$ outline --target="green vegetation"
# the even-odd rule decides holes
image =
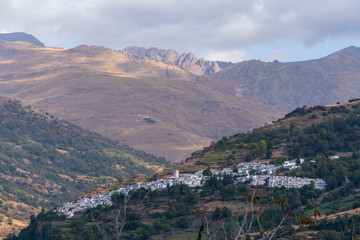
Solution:
[[[333,155],[337,152],[346,152],[355,153],[360,150],[360,103],[356,101],[346,104],[326,107],[322,106],[306,107],[298,108],[273,124],[262,127],[254,130],[250,133],[239,133],[229,137],[224,137],[218,141],[212,143],[209,147],[205,147],[202,152],[195,152],[186,162],[192,162],[196,165],[204,165],[216,167],[224,167],[233,166],[238,162],[258,160],[283,161],[289,158],[313,158],[320,154],[326,157]]]
[[[189,236],[204,239],[211,235],[211,239],[234,239],[241,223],[251,227],[249,233],[264,235],[268,231],[275,230],[280,223],[284,223],[276,233],[276,238],[289,239],[302,239],[311,237],[315,239],[356,239],[360,237],[360,216],[352,211],[360,206],[359,196],[360,180],[360,104],[352,103],[349,105],[340,105],[328,107],[318,106],[310,108],[304,107],[296,110],[283,119],[271,125],[256,129],[249,133],[240,133],[230,137],[225,137],[207,147],[201,152],[197,152],[184,164],[190,172],[190,162],[194,160],[194,168],[201,166],[209,166],[203,173],[208,179],[203,187],[191,188],[184,185],[172,186],[163,191],[148,191],[141,189],[132,193],[130,198],[120,195],[113,195],[114,206],[104,208],[100,207],[77,214],[72,218],[65,220],[51,212],[41,214],[32,218],[37,224],[32,224],[21,232],[19,236],[10,236],[8,240],[42,239],[49,236],[53,239],[103,239],[117,239],[121,229],[121,239],[170,239],[171,235],[175,240]],[[242,161],[263,160],[280,163],[289,158],[303,157],[306,161],[298,168],[293,170],[281,169],[283,175],[324,179],[328,185],[324,191],[314,188],[314,183],[298,189],[273,188],[248,186],[243,184],[235,184],[232,175],[213,176],[210,166],[230,166]],[[337,152],[343,153],[344,157],[330,159]],[[272,153],[282,157],[272,157]],[[324,215],[332,216],[324,219]],[[246,209],[250,211],[246,216]]]
[[[264,158],[269,159],[272,157],[273,149],[279,144],[285,141],[289,138],[289,128],[281,127],[276,129],[269,129],[265,128],[255,129],[249,134],[241,133],[237,134],[228,138],[224,137],[220,140],[209,147],[204,148],[203,153],[194,154],[193,158],[196,158],[200,156],[199,162],[205,164],[222,164],[223,167],[233,165],[236,161],[241,159],[247,161],[251,161],[256,158]],[[297,132],[297,129],[293,130]]]
[[[166,239],[171,240],[177,240],[192,239],[196,239],[198,234],[196,233],[180,233],[172,236],[170,236]]]
[[[283,218],[291,212],[284,226],[277,236],[287,238],[295,233],[295,229],[291,228],[293,224],[301,226],[300,231],[311,231],[315,227],[317,231],[315,239],[327,239],[322,237],[330,235],[339,236],[333,239],[348,239],[349,234],[360,235],[359,231],[352,232],[352,223],[359,224],[360,216],[352,216],[349,221],[344,217],[339,217],[334,220],[318,220],[316,224],[310,218],[313,214],[317,199],[325,193],[315,189],[313,185],[306,186],[300,189],[291,189],[279,188],[271,189],[259,187],[257,189],[240,184],[234,185],[231,177],[225,175],[221,179],[212,175],[199,193],[198,188],[190,188],[185,185],[172,186],[163,191],[149,191],[142,189],[131,193],[131,198],[127,198],[123,194],[115,194],[112,198],[114,205],[106,208],[98,207],[76,215],[70,219],[59,217],[52,211],[47,212],[43,211],[36,217],[32,216],[30,225],[17,236],[9,236],[6,240],[45,239],[104,239],[115,239],[119,232],[116,228],[116,219],[118,219],[118,229],[123,229],[121,233],[121,239],[136,239],[143,240],[152,237],[178,239],[182,236],[196,236],[205,218],[209,223],[210,231],[214,239],[221,239],[225,233],[218,230],[222,225],[226,230],[226,235],[229,240],[238,229],[237,221],[244,221],[244,209],[252,194],[257,193],[251,200],[258,210],[261,205],[261,220],[263,229],[267,231],[276,228]],[[261,230],[260,225],[254,220],[251,232],[257,232]],[[334,232],[329,232],[329,225],[333,225],[340,222],[342,227],[336,227]],[[342,202],[355,201],[355,196],[343,197]],[[206,204],[215,204],[213,209],[207,209]],[[316,208],[321,214],[325,213],[321,206]],[[348,188],[346,184],[335,191],[343,191],[341,188]],[[126,217],[124,221],[124,206],[127,210]],[[305,215],[300,213],[306,209]],[[126,198],[128,203],[123,205]],[[203,235],[207,235],[204,230]]]
[[[200,160],[200,162],[205,163],[214,163],[226,161],[225,158],[230,154],[218,154],[208,157],[206,157]]]
[[[357,152],[360,148],[360,122],[359,111],[356,110],[342,117],[331,117],[326,121],[309,126],[303,129],[301,133],[293,138],[289,145],[289,155],[294,156],[310,157],[315,156],[318,154],[328,155],[337,152]]]
[[[28,106],[24,106],[18,101],[4,100],[0,105],[0,197],[4,202],[1,208],[0,213],[20,219],[29,215],[27,210],[20,207],[17,211],[8,211],[10,206],[5,202],[10,201],[20,202],[36,208],[42,206],[53,207],[89,192],[103,184],[110,182],[115,178],[121,178],[125,179],[135,177],[139,174],[154,174],[157,166],[167,166],[165,158],[160,158],[132,149],[127,146],[121,146],[117,143],[85,129],[67,122],[56,119],[48,115],[35,110]],[[15,212],[19,214],[11,214]]]
[[[331,159],[321,156],[317,156],[315,162],[308,161],[301,165],[301,168],[296,169],[289,173],[289,175],[301,177],[318,178],[324,179],[327,184],[327,190],[329,191],[336,188],[342,186],[346,181],[347,176],[354,186],[355,187],[360,187],[360,179],[359,175],[360,171],[360,158],[351,158]]]
[[[185,228],[189,228],[193,219],[194,209],[194,205],[198,202],[200,198],[199,194],[195,192],[185,185],[170,187],[167,191],[155,191],[151,192],[141,189],[133,193],[127,204],[126,222],[119,218],[120,225],[123,226],[124,233],[121,239],[148,239],[150,236],[168,232],[173,227],[180,230]],[[62,239],[63,233],[69,239],[102,239],[102,231],[104,231],[107,239],[111,239],[117,234],[115,226],[118,213],[123,217],[124,211],[124,200],[125,196],[121,194],[115,194],[112,198],[114,204],[110,207],[103,208],[99,206],[95,209],[88,210],[84,213],[78,215],[71,219],[67,220],[57,217],[53,211],[46,212],[42,212],[36,217],[32,216],[30,226],[23,230],[18,237],[14,236],[9,237],[9,239]],[[161,207],[165,211],[150,211],[152,210]],[[102,227],[98,228],[100,220]],[[187,216],[191,216],[190,220]]]
[[[351,99],[350,98],[349,103],[353,102],[360,101],[360,99],[356,98],[357,99]]]
[[[105,235],[107,239],[117,239],[117,235],[122,239],[134,239],[143,240],[152,238],[157,239],[179,239],[185,236],[197,236],[205,217],[209,223],[209,229],[213,239],[221,239],[225,233],[219,230],[223,226],[226,231],[227,238],[232,239],[233,235],[238,229],[237,222],[244,221],[244,208],[254,192],[256,194],[252,201],[258,210],[261,205],[261,221],[263,229],[267,231],[276,228],[285,216],[291,211],[291,217],[288,217],[285,224],[276,236],[287,239],[295,233],[292,225],[301,225],[300,231],[312,231],[314,226],[318,232],[315,239],[327,239],[322,237],[331,234],[338,236],[351,236],[352,220],[358,225],[360,216],[353,216],[347,222],[344,217],[339,217],[334,220],[318,220],[316,224],[310,218],[314,212],[313,206],[317,203],[314,199],[319,198],[324,192],[314,189],[312,184],[299,189],[293,189],[277,188],[273,189],[248,187],[242,184],[234,185],[230,176],[224,176],[220,179],[212,175],[199,194],[198,188],[190,188],[185,185],[172,186],[163,191],[149,191],[142,189],[131,193],[131,198],[127,198],[123,194],[115,194],[112,198],[114,205],[106,208],[98,207],[75,215],[71,220],[56,216],[52,211],[47,212],[43,211],[36,217],[32,216],[29,227],[21,231],[20,236],[9,236],[6,240],[45,239],[103,239]],[[341,222],[341,227],[336,229],[334,233],[329,233],[329,226]],[[261,230],[257,220],[254,220],[251,232],[257,232]],[[214,204],[214,209],[208,209],[205,204]],[[121,234],[116,229],[116,219],[118,219],[118,229],[122,229]],[[204,229],[202,239],[206,239],[207,234]],[[303,207],[308,212],[304,215],[301,214]],[[125,220],[123,219],[125,206],[127,210]],[[354,236],[358,236],[360,232],[355,230]],[[343,200],[350,201],[355,199],[351,197]],[[322,208],[316,208],[323,214]],[[126,198],[128,203],[123,205]],[[333,238],[335,239],[350,239],[346,238]],[[249,218],[246,224],[250,224]]]
[[[290,118],[292,117],[303,116],[303,115],[312,113],[316,111],[320,111],[325,112],[327,107],[318,105],[316,106],[311,107],[307,108],[308,107],[304,106],[301,108],[300,107],[295,109],[295,110],[285,115],[284,119]],[[333,107],[337,109],[339,107]]]

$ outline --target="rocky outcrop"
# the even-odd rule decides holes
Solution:
[[[167,63],[173,65],[177,66],[189,72],[198,76],[208,75],[216,73],[225,68],[233,65],[233,63],[227,62],[222,62],[212,61],[206,60],[202,58],[198,58],[192,53],[186,53],[180,54],[174,50],[167,50],[155,48],[154,47],[147,49],[142,47],[132,46],[124,49],[124,51],[132,54],[144,57],[150,59]]]

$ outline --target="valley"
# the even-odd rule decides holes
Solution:
[[[122,179],[128,179],[143,175],[151,175],[170,165],[166,160],[119,144],[90,131],[37,110],[16,100],[5,98],[0,98],[0,214],[0,238],[6,237],[9,233],[16,232],[27,224],[29,216],[40,212],[42,208],[52,208],[65,201],[70,201],[87,193],[100,186]]]
[[[192,1],[133,0],[129,1],[73,0],[20,0],[0,1],[0,240],[338,240],[360,240],[360,1],[353,0],[311,1],[262,0]]]
[[[234,63],[198,59],[192,53],[180,54],[172,50],[132,47],[116,50],[103,47],[83,45],[73,48],[44,47],[41,42],[21,33],[21,38],[36,44],[9,39],[0,40],[0,95],[4,96],[0,104],[1,157],[0,220],[1,238],[24,227],[19,236],[8,236],[9,240],[41,239],[84,239],[119,238],[119,234],[128,239],[165,239],[195,237],[199,233],[213,238],[234,237],[241,215],[246,224],[250,221],[240,210],[254,205],[250,212],[265,218],[265,225],[258,219],[254,226],[241,233],[243,237],[266,236],[274,231],[283,239],[319,236],[325,239],[332,234],[340,239],[359,235],[346,220],[345,214],[351,214],[353,226],[358,226],[359,155],[359,99],[347,100],[360,96],[357,82],[360,59],[359,47],[350,47],[320,59],[298,62],[264,62],[253,60]],[[55,215],[54,208],[62,205],[61,212],[68,217]],[[340,223],[344,226],[332,233],[329,228]],[[129,215],[123,212],[129,203]],[[180,173],[180,177],[172,175],[174,171]],[[316,216],[318,212],[330,218]],[[30,214],[30,224],[25,229]],[[280,224],[277,232],[275,223]]]
[[[211,141],[239,131],[246,131],[280,117],[283,112],[261,104],[255,104],[236,94],[231,90],[231,94],[224,94],[219,90],[199,81],[196,76],[176,66],[148,59],[135,55],[102,47],[88,46],[81,46],[71,49],[64,49],[47,47],[43,48],[21,42],[12,42],[0,41],[0,95],[16,98],[62,119],[67,120],[138,149],[160,156],[176,162],[182,161],[194,151],[207,146]],[[157,124],[149,124],[142,119],[147,116],[155,120]]]
[[[149,178],[139,178],[101,188],[76,203],[65,204],[57,210],[67,212],[67,207],[78,209],[66,217],[52,210],[39,214],[36,218],[32,218],[30,225],[20,233],[19,237],[10,237],[9,240],[22,240],[33,236],[35,229],[42,232],[41,237],[55,238],[61,236],[67,239],[111,238],[130,239],[180,239],[184,237],[195,238],[201,233],[203,237],[218,239],[225,237],[234,239],[244,220],[254,224],[246,225],[244,232],[240,232],[241,237],[263,237],[267,240],[272,233],[279,239],[356,239],[360,236],[358,211],[359,207],[360,168],[359,139],[356,137],[359,133],[360,120],[359,115],[360,103],[357,99],[345,104],[297,108],[272,124],[256,129],[249,133],[241,133],[219,140],[203,150],[197,152],[183,164],[163,171]],[[104,205],[95,207],[96,203],[101,203],[102,199],[107,201]],[[124,208],[129,210],[124,216]],[[174,169],[180,172],[173,174]],[[92,209],[87,207],[91,203]],[[109,195],[103,194],[110,191]],[[288,161],[290,157],[295,159]]]
[[[68,120],[130,146],[168,159],[174,162],[181,162],[193,152],[207,146],[210,142],[240,131],[244,132],[271,122],[290,110],[304,105],[333,104],[357,97],[360,90],[356,84],[360,62],[360,52],[358,47],[350,47],[320,59],[298,62],[281,63],[277,61],[265,62],[254,60],[231,64],[201,60],[190,54],[192,58],[183,58],[185,54],[179,54],[171,50],[151,49],[132,47],[121,50],[114,50],[98,46],[80,46],[70,49],[34,46],[25,42],[16,42],[0,41],[0,94],[18,99],[50,113],[59,118]],[[209,73],[191,71],[199,67],[208,67],[216,64],[223,66]],[[143,119],[148,116],[155,120],[155,124],[148,123]]]

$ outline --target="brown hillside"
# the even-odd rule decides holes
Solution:
[[[179,161],[184,159],[192,152],[208,145],[212,140],[241,131],[246,131],[272,121],[283,114],[280,111],[247,101],[241,96],[236,96],[232,90],[225,96],[222,90],[213,87],[205,82],[200,81],[193,75],[175,66],[160,62],[150,60],[121,51],[116,51],[102,47],[80,46],[72,49],[44,48],[25,43],[0,41],[0,95],[14,97],[63,119],[65,119],[134,147],[166,158],[173,161]],[[142,119],[148,116],[157,123],[148,123]]]
[[[356,101],[348,103],[342,104],[299,108],[296,110],[286,115],[286,117],[263,127],[256,129],[251,133],[247,133],[243,135],[237,134],[227,139],[225,143],[227,148],[223,150],[216,147],[219,142],[214,142],[208,147],[206,147],[201,151],[194,152],[190,158],[186,159],[185,163],[178,166],[171,170],[164,171],[163,175],[171,174],[174,169],[178,169],[182,172],[194,172],[209,167],[212,169],[220,169],[225,167],[234,166],[241,162],[245,162],[247,156],[253,151],[252,148],[253,142],[248,143],[244,142],[245,138],[242,136],[251,136],[254,132],[259,133],[272,132],[273,135],[283,132],[287,136],[291,121],[295,123],[298,129],[303,129],[308,126],[325,121],[331,117],[340,117],[344,116],[344,109],[350,113],[359,107],[359,101]],[[290,157],[287,151],[288,149],[289,141],[284,140],[272,147],[272,158],[256,158],[252,161],[261,161],[268,162],[272,160],[281,158],[285,159]],[[233,157],[232,161],[229,165],[227,158],[232,155]],[[334,110],[341,108],[341,111],[335,112]]]
[[[349,47],[328,56],[318,59],[306,61],[287,63],[282,63],[277,61],[271,62],[264,62],[256,60],[245,61],[225,69],[213,76],[211,82],[220,86],[225,84],[230,87],[240,95],[249,100],[275,107],[280,110],[285,111],[290,111],[296,107],[333,104],[337,102],[346,102],[350,99],[360,97],[360,83],[359,85],[360,74],[359,70],[360,64],[360,48],[354,47]]]

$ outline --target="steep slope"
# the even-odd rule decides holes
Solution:
[[[65,201],[71,200],[88,192],[102,184],[114,181],[119,178],[127,179],[146,174],[151,174],[168,165],[164,158],[158,158],[140,151],[134,150],[126,146],[122,146],[111,140],[72,124],[55,118],[23,104],[18,101],[1,98],[0,103],[0,220],[0,237],[4,237],[8,231],[12,231],[26,222],[29,215],[40,211],[41,207],[54,207]],[[8,225],[9,218],[13,218],[13,224]]]
[[[214,75],[222,84],[226,84],[236,91],[240,95],[250,100],[265,104],[270,106],[274,106],[280,110],[287,111],[305,105],[316,105],[333,104],[337,102],[346,102],[348,99],[360,97],[360,87],[359,83],[360,75],[359,69],[360,63],[360,50],[356,47],[350,47],[320,59],[299,62],[283,63],[277,61],[271,62],[264,62],[252,60],[239,63],[220,72]]]
[[[220,71],[220,70],[228,67],[234,64],[230,62],[212,61],[206,60],[202,58],[198,59],[193,53],[186,53],[180,54],[173,50],[167,50],[155,48],[153,47],[148,49],[141,47],[133,46],[122,49],[126,52],[136,55],[148,58],[153,60],[160,61],[177,66],[194,74],[200,76],[213,74]]]
[[[15,32],[13,33],[0,33],[0,39],[3,40],[15,42],[16,41],[27,42],[35,45],[41,47],[45,47],[45,45],[32,35],[21,32]]]
[[[8,240],[44,239],[114,239],[192,239],[235,239],[239,233],[244,240],[248,236],[266,239],[354,239],[360,238],[360,192],[360,100],[329,106],[319,106],[298,108],[272,124],[254,130],[250,133],[240,133],[228,138],[221,139],[205,149],[196,153],[185,163],[175,168],[181,171],[180,178],[184,172],[194,172],[200,169],[207,169],[201,174],[210,175],[204,185],[191,188],[186,183],[151,191],[143,188],[128,193],[132,196],[124,199],[124,195],[115,193],[111,198],[113,205],[93,208],[77,213],[72,217],[67,219],[63,216],[57,216],[54,211],[43,212],[36,217],[32,217],[30,225],[17,236],[8,237]],[[246,183],[235,183],[233,173],[238,171],[237,163],[254,160],[259,163],[283,164],[287,157],[304,157],[297,160],[297,168],[290,170],[283,167],[277,168],[275,175],[283,177],[291,176],[294,184],[292,188],[272,187],[265,181],[264,185],[250,186]],[[314,188],[314,182],[298,188],[294,181],[302,181],[304,177],[325,179],[326,188],[321,190]],[[264,172],[260,174],[257,168],[244,168],[239,176],[253,175],[270,177]],[[218,177],[211,171],[225,166],[230,167]],[[155,175],[151,179],[165,179],[163,175]],[[262,149],[257,146],[264,143],[266,147]],[[246,225],[243,219],[247,219],[251,223]],[[274,155],[267,155],[267,151],[272,151]],[[240,229],[245,229],[243,235]],[[169,175],[168,169],[164,174]],[[252,158],[245,157],[244,153]],[[338,158],[332,157],[335,153]],[[122,211],[127,207],[127,212]]]
[[[192,157],[188,158],[184,164],[180,165],[181,171],[200,169],[209,166],[212,168],[220,168],[234,165],[241,162],[256,161],[269,161],[283,159],[294,158],[315,157],[319,154],[325,156],[335,155],[338,152],[357,152],[360,148],[360,139],[358,134],[357,125],[360,124],[359,119],[360,105],[360,101],[352,101],[348,103],[323,106],[305,107],[299,108],[285,115],[285,117],[273,123],[260,128],[255,129],[250,133],[239,133],[228,138],[225,137],[200,151],[193,153]],[[265,153],[259,153],[259,144],[260,140],[265,140],[266,149]]]
[[[235,95],[233,90],[225,95],[220,90],[212,88],[205,83],[201,83],[197,77],[173,65],[155,61],[121,51],[116,51],[102,47],[81,46],[71,49],[47,48],[34,47],[33,45],[0,41],[0,94],[17,98],[40,109],[44,110],[60,118],[65,119],[134,147],[159,156],[163,156],[172,161],[179,161],[185,159],[190,153],[207,145],[214,139],[240,131],[246,131],[270,121],[282,115],[280,111],[257,104]],[[147,116],[156,121],[151,123],[144,121]]]

